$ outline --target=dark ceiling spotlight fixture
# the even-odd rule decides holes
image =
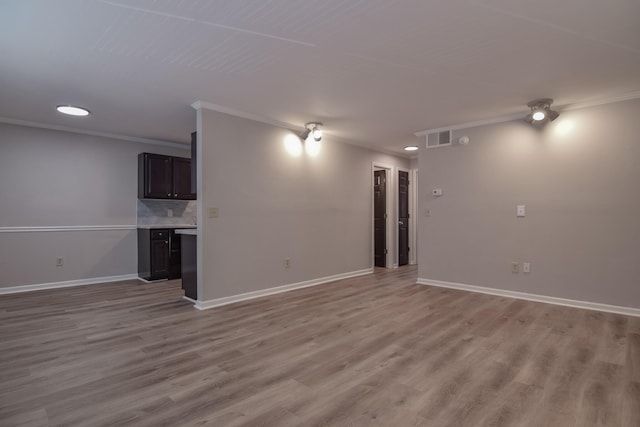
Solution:
[[[559,116],[559,113],[550,109],[550,105],[553,103],[553,99],[547,98],[542,99],[537,99],[532,101],[527,104],[531,111],[525,118],[525,122],[526,121],[531,124],[538,125],[553,121]]]
[[[319,142],[322,138],[322,132],[319,127],[324,124],[320,122],[309,122],[305,124],[305,130],[299,135],[300,139],[304,142],[309,136],[311,134],[314,140]]]

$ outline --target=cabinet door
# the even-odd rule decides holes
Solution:
[[[169,280],[181,278],[181,240],[180,235],[176,235],[175,230],[170,230],[169,233],[169,259],[168,276]]]
[[[161,239],[155,240],[151,240],[150,247],[151,254],[150,258],[151,264],[151,280],[167,278],[169,274],[169,244],[168,240]]]
[[[144,197],[160,199],[173,198],[172,187],[172,164],[171,157],[162,155],[146,153],[144,155]]]
[[[196,198],[194,193],[192,192],[191,181],[191,160],[186,158],[179,158],[173,157],[173,198],[185,200],[193,200]]]

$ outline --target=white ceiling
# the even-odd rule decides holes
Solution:
[[[522,112],[524,117],[527,102],[537,97],[554,97],[556,106],[625,95],[640,90],[640,0],[166,0],[0,0],[0,117],[155,139],[186,142],[195,127],[195,111],[189,106],[197,99],[256,116],[300,126],[311,119],[324,122],[326,132],[359,143],[400,153],[404,145],[418,142],[415,132]],[[94,113],[86,119],[64,117],[53,111],[56,105],[65,103],[85,106]]]

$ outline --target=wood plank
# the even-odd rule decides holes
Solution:
[[[255,426],[341,425],[360,426],[455,426],[640,425],[640,320],[636,318],[415,284],[417,268],[410,266],[392,270],[376,269],[376,273],[199,312],[183,299],[179,280],[148,284],[132,281],[0,296],[0,426],[43,425],[96,426],[119,425],[154,426],[168,425]]]

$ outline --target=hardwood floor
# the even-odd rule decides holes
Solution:
[[[375,274],[198,312],[182,296],[178,281],[150,284],[133,281],[0,296],[0,425],[151,426],[545,426],[640,426],[640,318],[597,312],[418,285],[414,266],[393,270],[377,269]]]

